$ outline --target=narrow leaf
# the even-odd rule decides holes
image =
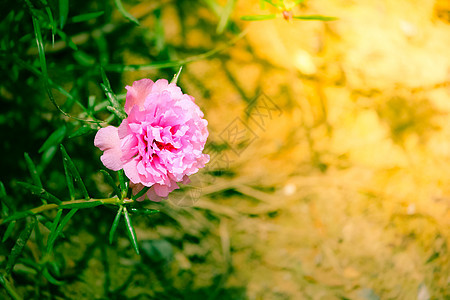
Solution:
[[[73,183],[73,178],[69,170],[68,164],[66,160],[63,159],[63,164],[66,178],[66,182],[68,187],[70,198],[71,200],[75,200],[75,189]]]
[[[60,28],[63,29],[67,19],[69,11],[69,0],[59,0],[59,6],[60,24]]]
[[[44,189],[40,187],[28,183],[22,182],[18,182],[16,183],[29,191],[34,195],[38,196],[41,198],[57,204],[61,203],[62,201],[56,197],[49,193]]]
[[[21,300],[23,299],[15,290],[13,286],[4,276],[4,275],[0,273],[0,284],[3,285],[6,290],[10,296],[13,300]]]
[[[125,9],[122,4],[121,0],[115,0],[115,3],[120,13],[127,19],[138,26],[140,25],[138,20],[127,11]]]
[[[35,185],[42,188],[43,187],[39,176],[35,166],[33,162],[29,156],[28,153],[24,153],[24,155],[28,169],[30,173],[34,185]]]
[[[150,215],[155,214],[160,212],[160,211],[155,209],[137,208],[129,208],[130,212],[140,215]]]
[[[119,181],[121,190],[123,195],[122,194],[122,198],[126,196],[128,192],[126,181],[126,178],[123,169],[122,169],[118,171]]]
[[[61,218],[63,211],[63,209],[59,209],[51,225],[50,229],[50,233],[48,237],[47,244],[47,253],[51,253],[53,248],[54,241],[56,240],[56,233],[57,227]]]
[[[74,179],[78,184],[83,194],[85,199],[89,199],[89,195],[83,182],[73,162],[70,157],[67,153],[63,145],[61,144],[60,146],[61,152],[63,156],[63,160],[67,163],[68,168]]]
[[[226,28],[228,24],[231,13],[232,13],[235,2],[235,0],[227,0],[227,2],[223,10],[222,9],[222,13],[220,16],[220,20],[219,20],[216,32],[219,34],[222,34]]]
[[[70,21],[72,23],[76,23],[88,21],[92,19],[98,18],[104,14],[104,11],[98,11],[100,12],[95,12],[78,15],[71,18]]]
[[[113,241],[115,233],[120,222],[120,218],[122,214],[123,209],[123,205],[122,207],[121,205],[116,215],[112,225],[111,228],[109,236],[109,241],[111,245]]]
[[[306,16],[293,16],[293,19],[306,20],[310,20],[327,21],[333,21],[339,19],[335,17],[326,16],[316,15],[308,15]]]
[[[103,84],[100,84],[111,105],[114,109],[115,113],[117,114],[120,119],[122,119],[126,118],[126,114],[123,107],[120,104],[112,90],[110,83],[103,68],[101,68],[101,74],[103,82]]]
[[[64,218],[63,218],[55,231],[54,235],[53,235],[51,241],[50,239],[47,245],[48,254],[49,252],[50,254],[54,246],[54,244],[59,235],[61,234],[64,228],[69,221],[78,210],[79,209],[73,209],[69,211]]]
[[[32,221],[27,223],[25,228],[20,234],[18,239],[13,247],[9,256],[8,255],[8,259],[6,267],[6,274],[10,274],[11,271],[15,264],[17,259],[20,255],[22,253],[23,249],[27,242],[30,237],[31,234],[34,227],[35,220],[33,217]]]
[[[60,144],[63,140],[66,134],[66,127],[67,126],[63,125],[52,133],[49,137],[40,148],[37,152],[41,153],[49,149],[51,147]]]
[[[145,194],[150,188],[151,187],[145,187],[135,195],[131,198],[134,200],[138,199],[139,198]]]
[[[239,19],[246,21],[259,21],[264,20],[275,19],[276,17],[276,15],[274,14],[270,14],[268,15],[253,15],[243,16]]]
[[[116,196],[117,195],[122,201],[122,195],[119,189],[116,184],[114,179],[112,177],[108,172],[104,170],[100,170],[104,175],[107,182],[113,189]]]
[[[39,223],[36,216],[34,216],[34,219],[38,222],[35,222],[35,236],[36,242],[38,246],[38,247],[42,254],[44,251],[44,249],[43,238],[40,230]]]
[[[75,132],[68,136],[69,139],[76,137],[78,137],[87,134],[96,130],[93,129],[89,126],[83,126],[79,128],[78,128]]]
[[[14,207],[12,203],[10,201],[7,196],[6,190],[2,181],[0,181],[0,199],[2,203],[2,213],[6,214],[7,216],[8,212],[9,211],[14,211]]]
[[[126,224],[126,228],[128,233],[129,238],[135,250],[138,255],[140,254],[139,251],[136,235],[135,231],[133,226],[129,215],[126,207],[124,207],[124,215]]]
[[[59,208],[66,209],[77,209],[90,208],[98,206],[103,205],[103,203],[102,201],[94,200],[92,201],[85,201],[76,203],[64,204],[59,206]]]
[[[0,224],[5,224],[9,222],[14,221],[19,219],[24,218],[28,216],[34,215],[34,213],[33,212],[28,210],[28,211],[19,212],[15,213],[12,215],[4,219],[2,223]]]
[[[65,284],[65,282],[64,281],[60,281],[54,278],[49,272],[47,268],[45,268],[42,273],[42,274],[50,283],[54,285],[61,286]]]
[[[174,76],[170,83],[178,84],[177,83],[177,82],[183,68],[183,66],[180,66],[178,71]]]
[[[7,228],[2,239],[2,243],[4,243],[9,237],[13,231],[16,223],[16,221],[11,221],[13,222],[9,223]]]

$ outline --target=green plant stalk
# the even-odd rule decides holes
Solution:
[[[125,199],[121,200],[117,197],[111,197],[113,198],[97,199],[91,199],[87,200],[83,199],[79,199],[70,201],[65,201],[58,204],[46,204],[17,214],[16,218],[12,217],[8,217],[0,220],[0,225],[11,221],[23,218],[29,216],[38,214],[48,210],[57,209],[70,209],[74,208],[78,205],[86,205],[85,207],[76,207],[78,208],[87,208],[95,206],[99,206],[95,205],[90,206],[89,204],[95,204],[99,202],[101,203],[99,205],[116,205],[117,206],[129,204],[135,201],[132,199]]]
[[[3,285],[7,292],[11,297],[12,299],[17,300],[23,299],[15,290],[9,281],[1,274],[0,275],[0,281],[1,285]]]

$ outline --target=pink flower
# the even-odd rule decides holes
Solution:
[[[100,129],[95,136],[94,145],[104,152],[100,159],[107,168],[116,171],[123,168],[126,176],[130,179],[134,194],[145,186],[150,188],[147,193],[149,200],[158,201],[167,197],[170,192],[178,188],[177,182],[188,183],[188,176],[195,173],[209,161],[209,155],[202,153],[208,136],[207,123],[201,110],[195,103],[193,97],[183,93],[179,87],[172,83],[168,84],[167,80],[161,79],[154,82],[148,78],[133,82],[133,86],[126,86],[127,92],[125,107],[125,111],[128,115],[118,128],[111,126]],[[144,200],[145,195],[139,199]]]

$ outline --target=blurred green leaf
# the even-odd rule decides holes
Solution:
[[[108,172],[104,170],[100,170],[104,175],[107,182],[113,189],[116,196],[117,195],[122,201],[122,194],[120,190],[117,186],[114,179],[112,177]]]
[[[180,66],[178,71],[174,76],[172,80],[169,82],[172,83],[177,84],[178,80],[183,68],[183,66]]]
[[[120,218],[122,214],[123,209],[123,205],[122,207],[121,205],[116,215],[110,230],[109,239],[109,243],[112,244],[112,241],[113,243],[115,233],[120,222]]]
[[[63,163],[66,180],[67,185],[69,192],[70,198],[71,200],[75,200],[75,190],[73,182],[73,177],[70,171],[69,170],[68,162],[64,159],[63,158]]]
[[[61,143],[65,137],[66,133],[67,130],[65,125],[64,125],[60,127],[49,136],[49,137],[40,148],[37,153],[41,153],[49,149],[50,147],[55,146]]]
[[[253,15],[243,16],[239,19],[246,21],[259,21],[264,20],[275,19],[276,17],[276,15],[274,14],[270,14],[268,15]]]
[[[13,286],[11,284],[4,276],[1,272],[0,275],[0,284],[3,285],[6,290],[11,298],[14,300],[19,300],[23,299],[15,290]]]
[[[135,250],[138,255],[140,254],[135,231],[133,226],[129,215],[126,207],[124,207],[124,214],[126,225],[127,232],[130,240]]]
[[[79,128],[78,128],[75,132],[70,135],[69,135],[68,139],[73,138],[85,135],[91,132],[92,132],[96,131],[89,126],[83,126]]]
[[[89,199],[89,195],[85,186],[73,162],[67,153],[63,145],[61,143],[60,147],[63,158],[63,160],[67,165],[68,168],[74,179],[78,184],[83,194],[85,199]]]
[[[71,18],[70,17],[70,22],[72,23],[76,23],[83,22],[98,18],[104,14],[104,11],[98,11],[100,12],[95,12],[78,15]]]
[[[59,7],[60,23],[60,27],[62,30],[64,26],[68,17],[69,11],[69,0],[59,0]]]
[[[163,262],[165,263],[169,262],[173,259],[174,255],[172,245],[168,241],[163,239],[157,240],[148,240],[142,241],[141,246],[143,257],[147,260],[153,263],[159,263]]]
[[[150,215],[155,214],[160,212],[160,211],[155,209],[137,208],[129,208],[130,212],[131,212],[138,215]]]
[[[35,166],[33,162],[29,156],[25,151],[24,156],[26,161],[27,167],[29,171],[32,178],[33,184],[37,186],[42,188],[43,187],[38,173]]]
[[[121,0],[115,0],[115,3],[117,8],[122,15],[127,19],[133,23],[138,26],[140,25],[139,21],[127,11],[125,9],[122,4]]]
[[[7,228],[4,234],[2,239],[2,243],[4,243],[9,237],[13,231],[16,223],[16,221],[11,221],[13,222],[9,223]]]
[[[24,182],[17,182],[18,185],[26,189],[32,193],[32,194],[49,201],[57,204],[61,203],[62,201],[48,192],[43,188]]]
[[[11,271],[15,264],[17,259],[20,255],[22,253],[23,249],[27,242],[30,237],[34,227],[35,220],[33,217],[29,223],[28,221],[24,229],[20,234],[8,257],[8,259],[6,267],[6,274],[10,274]]]
[[[50,283],[54,285],[61,286],[65,284],[65,282],[64,281],[60,281],[54,278],[49,272],[47,268],[45,268],[42,273],[42,274]]]
[[[225,6],[220,15],[220,18],[217,27],[216,31],[218,34],[222,34],[226,28],[228,24],[231,13],[232,13],[235,2],[235,0],[227,0],[227,2]]]
[[[335,17],[326,16],[316,15],[308,15],[306,16],[293,16],[293,19],[306,20],[310,20],[327,21],[333,21],[339,19]]]
[[[63,212],[63,209],[59,209],[52,223],[50,229],[49,227],[50,233],[47,240],[47,253],[51,253],[52,251],[54,242],[56,239],[55,234],[56,236],[56,230]]]
[[[131,198],[134,200],[135,200],[144,195],[150,188],[151,187],[147,187],[145,186],[144,188]]]
[[[59,225],[54,229],[49,237],[47,245],[47,253],[51,253],[53,250],[54,244],[59,235],[61,234],[64,228],[69,221],[78,210],[79,209],[71,209],[64,217],[61,221]],[[58,215],[60,211],[63,211],[61,209],[58,213]],[[54,222],[55,225],[58,222]],[[55,217],[55,221],[57,221],[56,219]]]

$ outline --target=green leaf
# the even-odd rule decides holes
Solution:
[[[4,286],[10,297],[14,300],[22,300],[23,298],[16,292],[14,288],[9,281],[5,278],[3,274],[0,273],[0,284]]]
[[[28,216],[34,215],[32,211],[22,211],[24,212],[19,212],[15,213],[12,215],[4,219],[2,223],[0,224],[5,224],[9,222],[14,221],[19,219],[24,218]]]
[[[59,6],[60,24],[60,28],[63,29],[69,13],[69,0],[59,0]]]
[[[35,185],[42,188],[43,187],[38,173],[35,166],[33,162],[29,156],[28,153],[24,153],[24,155],[28,169],[32,178],[32,180],[34,184]]]
[[[39,249],[41,252],[42,253],[44,252],[44,248],[43,239],[40,229],[38,220],[36,216],[34,216],[34,219],[38,222],[35,222],[35,239]]]
[[[127,196],[128,191],[126,182],[126,178],[123,169],[120,169],[118,172],[118,174],[120,186],[122,193],[122,199]]]
[[[60,205],[59,208],[66,209],[77,209],[90,208],[102,205],[105,204],[101,201],[97,200],[94,200],[90,201],[85,201],[67,204]]]
[[[138,26],[140,25],[138,20],[127,11],[125,9],[122,4],[121,0],[115,0],[115,5],[116,3],[117,8],[122,15],[127,19]]]
[[[47,253],[51,253],[53,249],[55,241],[62,232],[64,228],[69,221],[78,210],[79,209],[71,209],[61,221],[57,228],[53,231],[52,230],[52,235],[51,240],[49,236],[49,240],[47,244]]]
[[[21,186],[29,191],[34,195],[36,195],[43,199],[47,200],[54,203],[59,204],[62,202],[61,200],[49,193],[44,189],[40,187],[24,182],[17,182],[18,185]]]
[[[86,188],[73,162],[67,153],[63,145],[61,143],[60,147],[64,162],[66,163],[68,168],[74,179],[78,184],[83,194],[85,199],[89,199],[90,198]]]
[[[134,200],[135,200],[144,195],[150,188],[151,187],[145,187],[135,195],[131,198]]]
[[[170,83],[174,83],[176,86],[179,77],[183,68],[183,66],[180,66],[178,71],[174,76]]]
[[[16,223],[16,221],[11,221],[13,222],[9,223],[7,228],[2,239],[2,243],[4,243],[9,237],[13,231]]]
[[[66,132],[67,130],[65,125],[63,125],[51,134],[49,137],[40,148],[37,152],[41,153],[49,149],[50,147],[55,146],[61,143],[63,140],[66,134]]]
[[[108,172],[104,170],[100,170],[104,175],[107,182],[113,189],[116,196],[117,195],[122,201],[122,195],[119,188],[117,186],[114,179],[112,177]]]
[[[42,273],[42,274],[50,283],[54,285],[61,286],[65,284],[65,282],[64,281],[60,281],[54,278],[49,272],[47,268],[45,268]]]
[[[63,164],[65,173],[66,181],[69,192],[70,198],[71,200],[75,200],[75,190],[73,182],[73,177],[70,172],[69,169],[67,161],[63,159]]]
[[[2,213],[3,213],[7,216],[9,211],[14,211],[14,207],[7,197],[7,194],[4,185],[2,181],[0,181],[0,199],[2,203]]]
[[[232,13],[235,2],[235,0],[227,0],[227,2],[220,16],[220,19],[218,23],[216,32],[219,34],[222,34],[226,28],[228,24],[231,13]]]
[[[259,21],[264,20],[275,19],[276,17],[276,15],[274,14],[270,14],[268,15],[253,15],[243,16],[239,19],[246,21]]]
[[[10,274],[11,271],[15,264],[17,259],[20,255],[22,253],[23,249],[27,242],[30,237],[34,227],[35,220],[33,217],[32,221],[27,223],[24,230],[20,233],[19,237],[16,242],[12,249],[10,254],[9,254],[7,263],[6,268],[6,274]]]
[[[160,211],[155,209],[137,208],[130,208],[129,211],[138,215],[150,215],[155,214],[160,212]]]
[[[308,15],[306,16],[293,16],[293,19],[305,20],[309,20],[328,21],[333,21],[339,19],[335,17],[326,16],[316,15]]]
[[[126,114],[123,107],[120,104],[112,90],[110,83],[103,68],[101,68],[101,74],[103,82],[103,84],[100,84],[108,100],[110,101],[111,105],[114,110],[111,112],[113,112],[122,120],[126,118]],[[106,107],[110,109],[109,110],[112,108]]]
[[[76,23],[88,21],[92,19],[98,18],[104,14],[104,11],[98,11],[100,12],[95,12],[78,15],[71,18],[70,21],[72,23]]]
[[[282,7],[279,5],[277,5],[272,2],[274,1],[268,0],[263,0],[263,1],[268,3],[276,8],[280,9]]]
[[[79,128],[73,133],[67,137],[70,139],[76,137],[82,136],[94,131],[96,131],[90,127],[85,125]]]
[[[50,229],[50,233],[48,237],[47,244],[47,253],[51,253],[53,248],[54,242],[56,239],[56,233],[57,227],[63,212],[63,209],[59,209],[51,225]]]
[[[41,161],[38,166],[38,173],[42,174],[46,167],[51,161],[55,155],[57,151],[57,145],[53,145],[55,146],[52,146],[43,153],[41,157]]]
[[[109,241],[111,245],[114,239],[114,236],[120,221],[120,218],[122,214],[123,209],[123,205],[122,207],[121,205],[116,215],[112,225],[111,228],[109,236]]]
[[[124,207],[124,214],[126,225],[127,232],[130,240],[135,250],[138,255],[140,254],[139,251],[136,235],[135,231],[133,226],[129,215],[126,207]]]

